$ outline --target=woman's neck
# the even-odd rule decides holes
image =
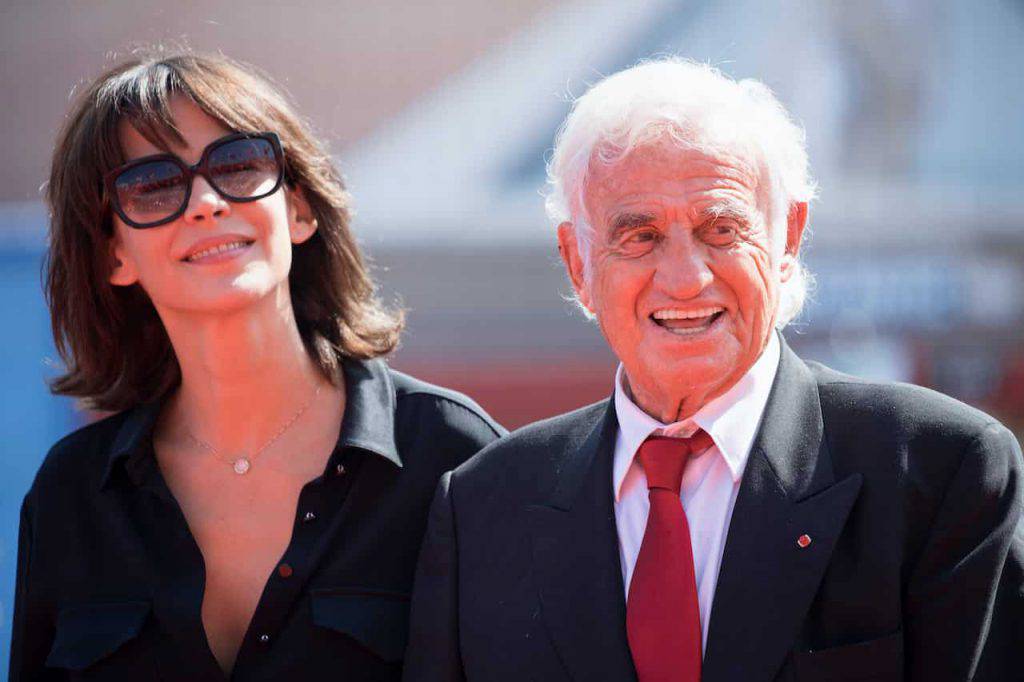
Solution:
[[[203,315],[160,312],[182,371],[182,382],[165,409],[165,424],[172,439],[187,434],[202,441],[219,452],[255,452],[268,442],[297,411],[312,400],[318,387],[327,383],[304,347],[288,297],[282,302],[266,297],[253,305],[231,313]]]

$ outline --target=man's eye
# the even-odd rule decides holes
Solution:
[[[621,243],[641,244],[655,241],[660,238],[660,232],[653,226],[646,225],[637,227],[622,235]]]
[[[644,254],[651,250],[659,238],[658,230],[651,228],[632,229],[627,233],[620,236],[616,241],[617,246],[615,248],[623,255],[635,256]]]
[[[716,246],[728,246],[732,244],[738,239],[739,229],[735,223],[728,221],[717,221],[704,230],[704,239],[710,244]]]

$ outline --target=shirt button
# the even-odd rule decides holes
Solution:
[[[313,521],[317,518],[316,517],[315,513],[311,511],[307,511],[303,517],[303,521],[307,523]]]
[[[270,636],[267,634],[262,634],[258,637],[258,641],[262,644],[268,644],[270,640]]]
[[[293,570],[289,563],[283,563],[279,565],[278,570],[279,575],[283,578],[287,578],[293,575]]]

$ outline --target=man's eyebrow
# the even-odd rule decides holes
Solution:
[[[656,216],[652,213],[628,211],[616,214],[612,219],[609,226],[609,235],[614,235],[624,230],[649,224],[656,220]]]
[[[703,221],[712,221],[724,218],[736,220],[740,222],[747,223],[751,222],[753,218],[752,211],[747,205],[730,202],[720,202],[702,208],[697,212],[697,216]]]

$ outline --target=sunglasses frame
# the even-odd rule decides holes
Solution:
[[[236,204],[256,201],[271,195],[279,189],[285,177],[284,156],[279,137],[274,132],[261,132],[259,133],[233,133],[213,141],[204,148],[198,163],[190,165],[174,154],[164,153],[134,159],[108,172],[104,177],[104,184],[109,204],[125,224],[135,229],[145,229],[157,227],[172,222],[184,214],[188,206],[195,177],[202,176],[216,193],[226,200]],[[138,166],[157,161],[171,162],[180,168],[185,178],[185,194],[180,207],[171,216],[147,223],[140,223],[129,218],[124,211],[117,194],[116,181],[121,174]],[[226,144],[243,139],[262,139],[270,142],[278,167],[277,179],[271,189],[256,196],[246,197],[238,197],[224,193],[210,175],[208,164],[210,153]]]

